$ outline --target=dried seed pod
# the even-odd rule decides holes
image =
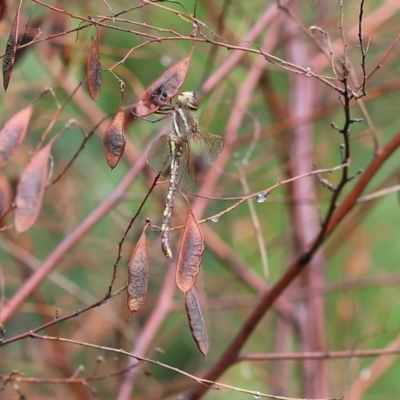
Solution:
[[[209,348],[209,344],[208,337],[198,298],[194,286],[189,291],[185,293],[185,306],[187,314],[192,335],[197,345],[199,350],[206,356],[208,352]]]
[[[0,167],[6,164],[18,147],[24,138],[26,134],[27,130],[33,111],[33,105],[31,104],[26,107],[17,113],[12,117],[8,120],[3,128],[0,132]]]
[[[98,35],[96,35],[93,42],[88,56],[87,63],[87,81],[89,93],[93,100],[97,100],[99,96],[100,92],[101,84],[101,65],[99,51]]]
[[[148,257],[148,248],[146,234],[145,230],[147,226],[147,224],[132,254],[128,267],[127,303],[129,311],[132,313],[137,312],[144,303],[147,291],[149,262]]]
[[[3,61],[3,84],[4,90],[7,90],[11,77],[15,61],[16,54],[17,50],[18,38],[19,22],[20,16],[21,0],[16,13],[7,42],[4,56]]]
[[[179,289],[184,293],[188,292],[193,287],[197,275],[198,275],[202,259],[202,255],[204,251],[204,237],[191,209],[190,205],[188,203],[188,209],[184,229],[182,234],[178,256],[176,272],[176,283]]]
[[[135,114],[141,117],[147,116],[159,110],[161,106],[168,102],[178,93],[184,82],[188,69],[192,54],[192,51],[190,54],[169,68],[152,84],[148,88],[144,93],[134,110]]]
[[[48,176],[48,163],[52,144],[52,140],[34,156],[25,168],[22,173],[19,181],[17,187],[15,202],[16,207],[14,215],[14,223],[16,231],[20,233],[29,229],[35,222],[40,211],[43,196]]]
[[[103,145],[106,158],[108,164],[112,169],[116,167],[120,159],[123,154],[126,142],[124,131],[125,115],[124,111],[121,107],[115,116],[110,124],[106,129],[103,136]]]

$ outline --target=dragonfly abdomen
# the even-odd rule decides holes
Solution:
[[[161,228],[161,244],[164,255],[168,258],[172,260],[172,253],[169,242],[169,231],[170,223],[173,207],[175,194],[177,189],[178,181],[178,177],[179,165],[180,157],[182,153],[182,148],[172,141],[171,142],[171,150],[174,155],[172,158],[170,168],[170,181],[163,217]]]

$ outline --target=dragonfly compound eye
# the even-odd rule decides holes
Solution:
[[[198,109],[198,101],[194,93],[193,92],[193,96],[189,97],[188,100],[188,106],[193,109],[196,110]]]
[[[178,105],[188,107],[194,110],[198,110],[198,102],[196,96],[194,92],[182,92],[178,97]]]

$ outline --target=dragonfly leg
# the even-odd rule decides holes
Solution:
[[[169,116],[169,114],[161,112],[155,112],[155,114],[163,115],[163,117],[161,117],[155,120],[152,120],[145,117],[139,115],[134,112],[134,109],[132,109],[131,112],[135,118],[138,118],[146,121],[151,123],[155,123],[161,121]]]

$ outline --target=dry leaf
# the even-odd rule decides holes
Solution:
[[[162,105],[169,102],[179,91],[183,84],[186,76],[191,58],[192,52],[190,54],[172,66],[163,73],[161,77],[157,79],[154,83],[150,85],[141,98],[134,111],[135,114],[141,117],[145,117],[159,110]]]
[[[8,121],[0,132],[0,167],[6,164],[18,147],[24,138],[26,134],[27,130],[33,111],[33,105],[31,104],[26,107],[17,113]]]
[[[181,239],[177,262],[176,275],[176,283],[179,289],[184,293],[188,292],[193,287],[197,275],[198,275],[202,259],[202,255],[204,250],[204,237],[191,209],[190,205],[188,205],[188,210],[185,225]]]
[[[16,231],[20,233],[29,229],[35,222],[38,216],[41,207],[43,195],[48,177],[48,170],[49,158],[52,144],[52,140],[34,156],[25,168],[22,173],[19,181],[17,187],[15,202],[16,207],[14,217],[14,223]]]
[[[128,275],[127,298],[127,302],[128,308],[131,313],[137,312],[144,303],[147,291],[148,281],[148,273],[149,265],[146,233],[145,228],[132,254],[131,260],[128,265]]]
[[[204,321],[201,311],[196,291],[195,291],[194,287],[185,294],[185,306],[187,314],[189,321],[189,325],[194,339],[200,351],[205,355],[208,353],[209,347],[208,337]]]
[[[4,56],[3,61],[3,84],[4,90],[7,90],[11,77],[14,65],[17,48],[18,40],[17,41],[18,34],[20,14],[20,10],[21,4],[20,4],[16,13],[7,42]]]
[[[108,164],[112,169],[116,167],[120,159],[123,154],[126,142],[124,131],[125,115],[124,111],[121,107],[110,124],[106,129],[103,136],[103,145],[106,158]]]
[[[88,56],[87,63],[87,82],[90,95],[93,100],[97,100],[99,96],[100,92],[101,84],[101,65],[99,51],[98,35],[96,35],[93,42]]]

